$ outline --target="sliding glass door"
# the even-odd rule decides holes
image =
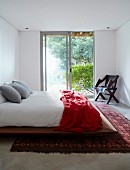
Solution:
[[[83,93],[91,93],[93,88],[93,33],[91,32],[72,32],[71,35],[71,59],[72,77],[72,88],[77,91],[79,91]]]
[[[79,91],[81,91],[86,90],[91,88],[93,81],[93,40],[92,33],[72,32],[42,32],[41,35],[41,89],[45,91],[58,91],[62,89],[73,89]]]
[[[42,67],[42,90],[49,91],[58,91],[62,89],[70,89],[69,84],[69,79],[68,70],[70,65],[69,64],[69,55],[70,49],[69,44],[69,34],[64,32],[65,33],[43,33],[42,36],[42,57],[41,55],[42,63],[41,61]]]

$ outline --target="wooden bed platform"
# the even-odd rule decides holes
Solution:
[[[119,132],[108,129],[104,128],[97,131],[89,131],[81,133],[72,132],[68,132],[54,131],[54,127],[0,127],[0,135],[46,135],[44,134],[48,135],[51,134],[49,135],[54,134],[78,134],[93,135],[107,135],[115,133],[117,133]]]

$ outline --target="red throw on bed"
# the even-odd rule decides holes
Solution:
[[[55,128],[55,130],[67,132],[78,132],[93,131],[98,130],[102,128],[102,120],[99,113],[92,105],[85,96],[77,92],[65,90],[61,91],[62,95],[61,100],[62,100],[64,105],[64,109],[61,121],[59,126]]]

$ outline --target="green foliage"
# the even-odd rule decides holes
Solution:
[[[93,62],[93,38],[91,37],[72,37],[72,59],[76,61],[76,64],[83,63],[89,63]]]
[[[72,52],[71,54],[72,60],[72,65],[76,64],[89,63],[93,62],[93,38],[91,37],[72,37],[71,41],[72,45],[71,43]],[[55,57],[61,59],[62,63],[61,68],[63,68],[64,69],[66,65],[66,36],[62,35],[63,36],[56,36],[48,35],[47,40],[47,46],[49,49],[51,54]],[[68,48],[69,50],[69,47]]]
[[[93,84],[93,64],[91,63],[87,64],[77,65],[72,66],[72,88],[78,91],[85,90],[90,89],[88,88],[92,88]]]

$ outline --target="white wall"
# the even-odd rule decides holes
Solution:
[[[121,101],[122,102],[130,106],[130,21],[124,25],[119,29],[117,30],[116,37],[116,42],[117,44],[116,49],[117,49],[116,64],[117,72],[120,76],[119,88],[120,94],[119,92],[119,97]]]
[[[95,31],[94,37],[95,41],[95,51],[94,49],[95,55],[95,62],[94,79],[95,77],[94,86],[99,78],[102,79],[106,74],[110,74],[111,75],[116,74],[116,32],[114,31]],[[118,90],[115,95],[118,96]]]
[[[36,90],[40,90],[40,32],[20,32],[20,38],[19,36],[20,42],[20,79],[24,81],[28,84],[31,89]]]
[[[10,81],[14,79],[19,79],[19,38],[18,31],[16,29],[6,22],[0,17],[0,83],[6,82]]]
[[[95,40],[95,80],[96,82],[99,78],[103,78],[106,74],[116,74],[116,32],[114,31],[95,31],[95,36],[94,34]]]

